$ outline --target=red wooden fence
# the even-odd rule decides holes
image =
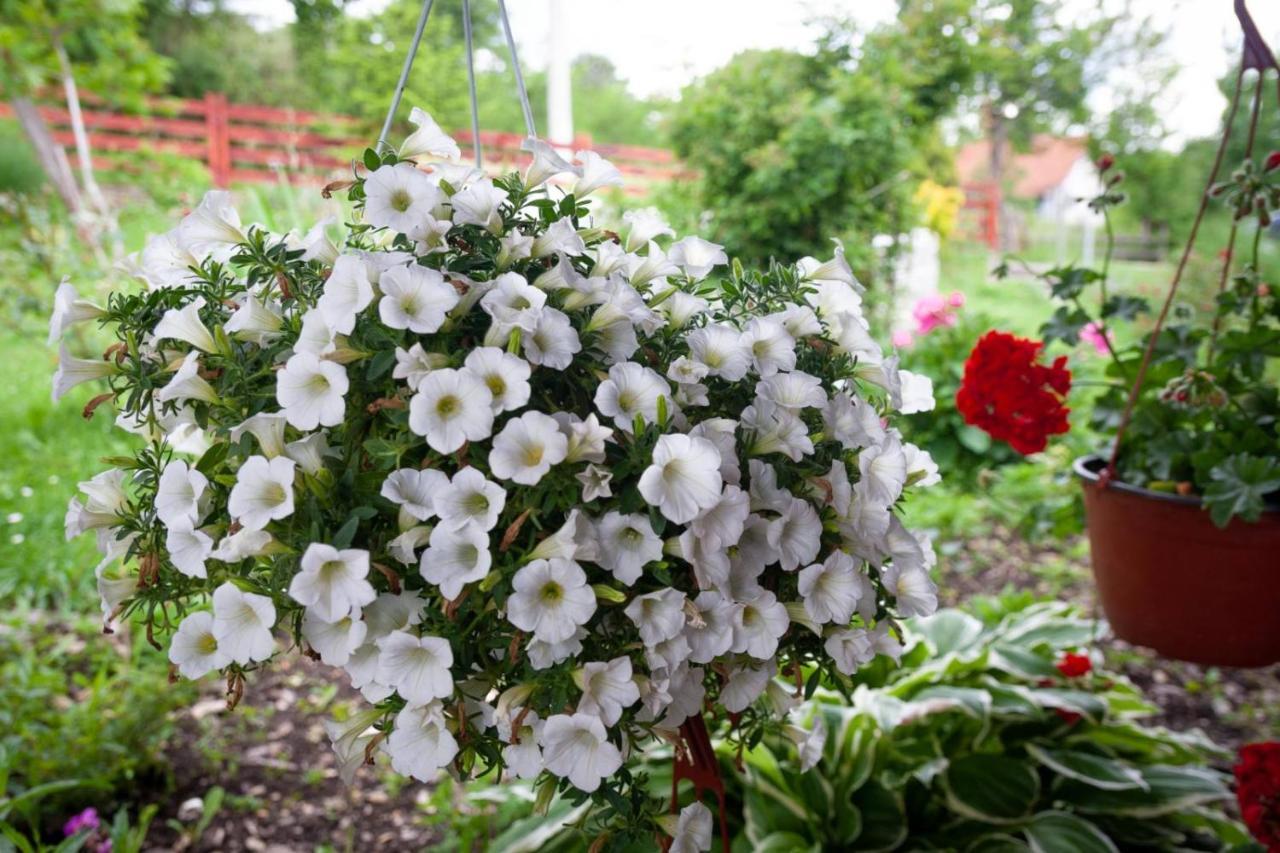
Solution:
[[[145,113],[127,113],[110,109],[95,99],[86,99],[83,118],[94,152],[164,151],[204,161],[216,186],[224,187],[233,183],[287,180],[320,184],[350,174],[351,161],[373,142],[373,136],[359,136],[365,129],[356,117],[231,103],[221,93],[208,93],[201,101],[166,98],[147,99]],[[626,177],[628,193],[643,193],[651,183],[675,179],[686,174],[670,151],[623,145],[594,145],[589,137],[581,135],[574,140],[574,150],[590,148],[614,162]],[[529,155],[520,150],[523,135],[481,130],[479,140],[487,170],[495,173],[527,163]],[[49,104],[39,108],[56,141],[70,149],[75,147],[67,110],[61,106]],[[470,130],[454,133],[466,160],[474,157]],[[98,156],[96,165],[119,166],[118,160]],[[12,115],[10,106],[0,103],[0,118]]]
[[[964,201],[961,234],[962,239],[981,241],[993,250],[1000,250],[999,224],[1000,220],[999,214],[1002,196],[998,183],[963,184]]]

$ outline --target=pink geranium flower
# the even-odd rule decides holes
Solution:
[[[1090,322],[1081,331],[1079,336],[1082,341],[1091,345],[1099,355],[1105,355],[1109,349],[1109,334],[1095,322]]]

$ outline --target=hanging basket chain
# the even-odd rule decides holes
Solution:
[[[480,139],[477,88],[474,64],[474,55],[472,21],[470,5],[470,0],[462,0],[464,38],[470,100],[470,105],[472,136],[475,164],[478,169],[482,167],[482,148]]]
[[[377,142],[377,150],[381,151],[384,145],[396,112],[398,108],[419,46],[433,5],[434,0],[425,0],[418,20],[414,36],[404,62],[393,96],[391,104],[384,121]]]
[[[499,13],[512,63],[513,71],[528,137],[533,138],[537,137],[535,122],[517,53],[517,49],[513,36],[506,7],[505,0],[499,0]]]

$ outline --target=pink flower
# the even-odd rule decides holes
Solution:
[[[93,807],[89,807],[68,820],[63,827],[64,835],[69,837],[83,830],[94,831],[100,827],[100,820],[97,812]]]
[[[927,295],[918,300],[913,309],[912,313],[915,320],[917,334],[924,335],[939,327],[946,327],[956,325],[956,314],[959,308],[963,306],[965,299],[964,295],[957,290],[948,295],[934,294]]]
[[[893,333],[891,341],[894,347],[901,348],[906,348],[911,346],[914,341],[914,336],[910,329],[899,329]]]
[[[1109,349],[1109,336],[1097,323],[1091,322],[1081,330],[1079,337],[1082,341],[1093,346],[1096,352],[1101,355],[1105,355]]]

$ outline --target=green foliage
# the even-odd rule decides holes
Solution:
[[[0,193],[9,193],[27,195],[32,194],[42,186],[44,179],[34,152],[16,124],[10,121],[0,121]]]
[[[0,630],[0,726],[0,820],[34,837],[55,830],[68,815],[88,805],[106,806],[144,785],[164,787],[168,772],[161,750],[173,732],[167,711],[191,702],[193,690],[189,685],[168,685],[165,664],[140,648],[136,656],[127,637],[104,644],[100,620],[93,616],[64,620],[32,611],[19,611],[4,618]]]
[[[1002,615],[992,624],[953,610],[907,623],[904,662],[916,665],[892,670],[876,665],[839,691],[852,691],[852,705],[836,693],[821,689],[809,709],[828,726],[825,750],[809,776],[791,769],[796,762],[791,741],[773,736],[745,754],[746,775],[724,769],[744,807],[745,835],[753,849],[765,849],[787,837],[793,849],[838,850],[904,849],[1113,851],[1143,839],[1157,848],[1219,849],[1247,838],[1220,808],[1231,795],[1223,775],[1204,766],[1220,753],[1203,738],[1142,726],[1139,718],[1153,710],[1121,675],[1098,671],[1077,680],[1063,677],[1053,665],[1062,651],[1087,645],[1099,627],[1063,604],[1038,604]]]

